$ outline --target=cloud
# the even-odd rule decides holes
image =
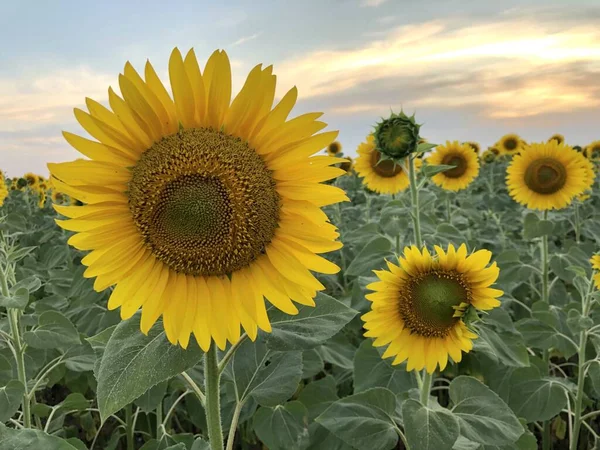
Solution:
[[[544,20],[512,13],[486,22],[469,23],[469,17],[433,21],[397,27],[357,48],[347,49],[323,49],[292,58],[275,67],[282,86],[289,86],[295,79],[302,98],[319,98],[328,103],[331,111],[341,114],[388,111],[390,106],[397,107],[401,101],[412,107],[445,109],[477,106],[487,118],[508,118],[533,116],[553,112],[582,110],[600,106],[600,90],[591,80],[600,75],[600,30],[590,21],[571,21],[563,12],[561,17],[557,13],[541,15]],[[581,84],[581,77],[589,81],[587,85]]]
[[[252,35],[243,37],[239,39],[230,45],[229,47],[234,47],[242,44],[255,39],[261,35],[262,33],[261,31],[260,33],[256,33]]]
[[[364,0],[361,2],[361,6],[364,7],[377,7],[386,2],[388,0]]]

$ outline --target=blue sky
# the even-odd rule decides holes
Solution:
[[[86,95],[105,103],[109,84],[118,88],[117,77],[127,60],[140,69],[148,57],[166,81],[169,52],[177,45],[183,52],[193,46],[202,64],[215,48],[225,48],[233,62],[234,90],[240,87],[249,69],[258,63],[273,64],[281,95],[295,84],[299,90],[298,114],[309,110],[325,112],[324,120],[338,130],[346,153],[351,155],[379,117],[402,107],[423,123],[422,134],[434,143],[449,140],[476,140],[486,147],[508,132],[518,132],[527,140],[541,140],[561,131],[571,144],[585,144],[600,137],[600,6],[597,0],[525,1],[435,0],[412,2],[401,0],[376,0],[228,1],[218,5],[208,1],[59,1],[40,1],[2,2],[0,11],[0,167],[12,177],[31,170],[46,175],[46,162],[71,160],[79,155],[64,142],[60,130],[82,132],[72,115],[72,108],[82,106]]]

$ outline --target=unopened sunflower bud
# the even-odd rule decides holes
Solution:
[[[400,160],[406,157],[410,154],[416,152],[420,138],[419,134],[420,126],[414,121],[414,115],[410,117],[406,115],[402,111],[398,114],[393,113],[390,117],[377,124],[374,134],[377,148],[386,159]]]

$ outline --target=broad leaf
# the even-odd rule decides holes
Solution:
[[[515,335],[506,332],[498,333],[485,324],[478,324],[477,328],[479,337],[475,342],[474,347],[476,351],[480,351],[484,353],[496,362],[509,366],[518,367],[525,367],[529,365],[529,358],[527,350],[523,342],[523,339]]]
[[[79,450],[68,442],[55,436],[50,435],[38,430],[28,429],[22,429],[18,430],[7,427],[0,422],[0,441],[2,444],[2,449],[11,450]]]
[[[30,347],[41,349],[52,349],[56,348],[64,350],[81,343],[79,334],[68,318],[56,311],[46,311],[39,316],[39,327],[31,331],[24,332],[24,340]]]
[[[452,412],[459,418],[461,435],[472,441],[488,445],[506,445],[517,441],[523,432],[523,428],[515,415],[499,396],[475,378],[464,376],[459,376],[450,383],[449,395],[454,405]]]
[[[453,446],[459,435],[459,425],[458,420],[450,411],[443,409],[432,409],[425,406],[419,402],[413,399],[408,399],[402,405],[402,414],[404,422],[404,427],[407,440],[410,447],[421,450],[452,450]]]
[[[172,344],[168,341],[163,330],[162,323],[156,323],[146,336],[140,330],[140,320],[141,314],[137,313],[130,319],[119,324],[110,337],[103,355],[97,375],[98,383],[97,391],[98,405],[103,421],[112,414],[138,398],[156,384],[169,379],[194,366],[201,360],[204,354],[193,338],[187,350]]]
[[[17,380],[12,380],[5,386],[0,388],[0,423],[8,421],[17,411],[21,404],[25,390],[23,383]]]
[[[334,403],[315,420],[349,445],[357,449],[368,449],[389,450],[395,447],[399,437],[394,419],[396,407],[396,397],[390,390],[383,388],[375,388],[344,398]]]
[[[254,417],[254,430],[261,441],[271,450],[303,450],[308,445],[309,439],[307,411],[303,404],[297,401],[292,401],[283,405],[279,405],[274,408],[263,407],[259,408]]]
[[[311,421],[315,419],[318,416],[334,402],[338,400],[336,381],[331,375],[327,375],[326,377],[310,383],[305,386],[299,394],[298,399],[308,410],[308,416]]]
[[[300,306],[298,315],[292,316],[288,315],[273,307],[269,312],[269,316],[272,327],[272,333],[264,335],[266,344],[270,349],[283,351],[298,350],[306,350],[318,346],[341,330],[358,312],[335,299],[320,292],[315,299],[316,307]]]
[[[392,256],[392,242],[386,237],[379,236],[375,237],[366,244],[346,269],[346,274],[349,276],[365,276],[370,275],[372,270],[381,268],[385,263],[385,258]]]
[[[517,416],[525,418],[529,422],[549,420],[560,413],[566,405],[567,399],[564,386],[555,379],[549,378],[540,378],[540,372],[534,367],[515,370],[511,377],[511,388],[509,396],[509,405],[515,412]]]

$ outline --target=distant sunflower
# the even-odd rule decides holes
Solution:
[[[490,146],[489,151],[492,153],[496,156],[500,155],[500,150],[496,147],[491,147]]]
[[[480,152],[480,146],[478,143],[470,141],[468,141],[463,143],[463,144],[467,144],[476,154],[479,154]]]
[[[474,153],[468,144],[461,144],[457,141],[446,141],[446,144],[437,146],[436,149],[427,159],[428,164],[433,165],[454,165],[456,167],[437,174],[432,177],[432,182],[446,190],[453,191],[458,191],[466,188],[477,176],[479,172],[479,163],[477,154]]]
[[[27,186],[28,186],[33,189],[37,187],[39,183],[39,178],[36,174],[29,172],[31,173],[26,173],[23,177],[26,181]]]
[[[365,142],[360,144],[357,150],[358,156],[355,162],[355,169],[358,175],[362,178],[365,185],[370,189],[381,194],[395,194],[405,190],[409,187],[409,176],[401,165],[389,159],[381,160],[381,154],[375,147],[374,135],[368,135]],[[415,167],[420,168],[422,164],[421,159],[415,159]]]
[[[492,254],[487,250],[480,250],[468,255],[464,243],[457,250],[451,243],[446,251],[437,245],[433,256],[426,248],[406,247],[398,265],[387,262],[388,270],[374,271],[379,280],[366,287],[374,292],[365,297],[372,303],[371,311],[362,316],[367,337],[375,338],[373,346],[388,346],[382,358],[394,357],[393,365],[407,361],[407,371],[424,369],[431,373],[435,372],[437,365],[442,371],[446,367],[449,355],[455,363],[461,361],[463,352],[469,352],[473,346],[472,342],[477,336],[462,320],[467,309],[472,307],[478,310],[490,310],[501,305],[498,299],[504,292],[491,287],[498,277],[500,271],[495,263],[489,265]]]
[[[55,190],[53,190],[51,194],[51,198],[53,203],[61,205],[62,204],[67,203],[68,199],[68,196],[62,193]]]
[[[593,255],[590,261],[592,265],[592,267],[596,272],[593,279],[595,284],[596,288],[600,290],[600,254]]]
[[[339,154],[342,150],[342,146],[340,142],[336,141],[335,141],[331,143],[330,143],[327,148],[327,152],[330,156],[334,156]]]
[[[333,274],[340,268],[317,254],[341,249],[336,230],[320,207],[348,200],[341,188],[320,183],[343,174],[343,170],[331,166],[340,160],[327,156],[309,157],[327,146],[337,137],[337,131],[315,134],[327,125],[318,120],[322,113],[309,113],[287,120],[298,96],[294,87],[273,107],[277,80],[271,67],[254,66],[237,97],[231,102],[231,66],[225,51],[214,51],[201,72],[193,49],[183,58],[178,48],[170,56],[169,67],[173,101],[148,61],[143,79],[128,62],[119,80],[123,99],[109,88],[109,101],[112,111],[87,98],[89,113],[75,109],[76,118],[95,141],[64,132],[65,140],[90,159],[49,165],[54,189],[86,204],[81,206],[54,206],[57,211],[71,220],[57,220],[60,226],[76,233],[68,242],[79,250],[91,250],[81,262],[88,267],[83,276],[96,277],[94,287],[98,292],[116,284],[107,304],[110,310],[120,307],[121,319],[128,319],[141,307],[141,330],[146,334],[161,315],[166,336],[171,343],[187,348],[192,332],[203,351],[209,349],[213,340],[221,350],[240,339],[240,325],[254,341],[258,329],[272,331],[263,297],[287,314],[299,313],[295,303],[313,306],[316,292],[325,288],[310,271]]]
[[[486,150],[481,156],[482,161],[487,164],[494,162],[496,159],[496,155],[492,152],[490,150]]]
[[[592,142],[583,149],[583,153],[585,156],[587,158],[594,161],[600,160],[600,140]]]
[[[344,156],[344,162],[342,162],[339,167],[347,173],[351,173],[353,168],[354,163],[352,159],[352,158],[346,156],[345,158]]]
[[[503,136],[500,140],[495,146],[499,150],[501,154],[511,155],[518,154],[524,147],[524,141],[516,134],[508,134]]]
[[[560,209],[568,206],[574,198],[585,192],[590,187],[589,173],[585,159],[582,155],[564,144],[558,144],[556,141],[530,144],[528,151],[514,157],[507,170],[507,186],[510,194],[514,200],[530,209],[545,210]]]
[[[565,142],[565,139],[563,135],[558,133],[556,133],[551,136],[548,141],[550,141],[549,142],[553,140],[557,142],[559,144],[561,144]]]
[[[0,206],[2,206],[6,198],[8,197],[9,191],[7,187],[4,175],[2,171],[0,171]]]
[[[47,197],[45,192],[43,191],[39,191],[38,194],[38,204],[39,208],[44,208],[46,203],[46,199]]]

